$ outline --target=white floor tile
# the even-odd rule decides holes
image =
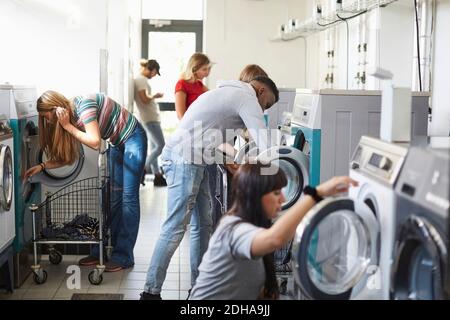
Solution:
[[[145,283],[145,281],[143,280],[125,280],[121,282],[120,289],[130,289],[139,290],[143,290]]]

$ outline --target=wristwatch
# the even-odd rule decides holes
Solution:
[[[309,186],[305,186],[303,190],[303,194],[308,195],[310,195],[315,201],[317,203],[323,200],[323,198],[322,197],[318,195],[317,190],[316,188],[308,185]]]

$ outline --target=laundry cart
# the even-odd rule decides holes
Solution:
[[[34,260],[32,267],[34,280],[38,285],[47,281],[47,273],[38,262],[38,245],[49,245],[49,259],[52,264],[59,264],[62,260],[62,254],[52,247],[57,244],[87,244],[99,246],[99,264],[89,274],[88,278],[91,284],[98,285],[103,281],[104,263],[103,246],[105,239],[110,239],[109,234],[108,221],[110,210],[109,206],[110,192],[110,181],[108,173],[107,158],[108,150],[99,151],[98,166],[98,176],[76,181],[47,196],[41,204],[30,206],[32,216],[33,228]]]

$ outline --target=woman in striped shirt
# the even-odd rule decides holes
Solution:
[[[112,190],[111,197],[111,229],[113,250],[111,255],[111,259],[107,262],[105,271],[114,272],[134,265],[133,249],[137,238],[140,216],[139,188],[147,153],[147,140],[145,132],[134,116],[112,99],[101,93],[84,96],[78,96],[70,100],[55,91],[46,91],[37,101],[37,109],[39,113],[39,125],[40,145],[49,160],[31,168],[25,173],[25,179],[47,168],[52,169],[73,163],[79,156],[80,142],[97,151],[101,145],[101,139],[108,140],[111,146],[109,157],[109,168],[111,175]],[[80,260],[79,265],[94,265],[98,264],[99,249],[95,247],[89,256]]]

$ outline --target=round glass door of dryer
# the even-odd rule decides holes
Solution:
[[[276,147],[273,147],[265,151],[258,155],[257,160],[263,163],[272,163],[276,166],[267,168],[266,172],[262,172],[262,174],[275,174],[272,171],[279,169],[283,171],[287,179],[287,185],[282,190],[286,200],[282,205],[282,210],[288,209],[298,201],[302,193],[303,189],[309,182],[309,174],[308,176],[309,168],[309,162],[306,156],[296,148],[285,146],[280,146]]]
[[[447,257],[446,243],[437,229],[425,218],[416,216],[412,216],[401,226],[394,255],[395,258],[391,290],[392,299],[399,300],[441,300],[445,298],[444,289],[445,274]]]
[[[1,188],[0,197],[0,204],[1,208],[5,211],[9,211],[11,207],[12,200],[13,194],[13,169],[12,154],[9,146],[4,145],[0,145],[0,190]]]
[[[322,201],[307,213],[297,229],[294,241],[292,254],[294,262],[294,278],[303,295],[311,299],[348,299],[358,294],[358,290],[366,286],[361,283],[367,281],[367,272],[370,266],[377,263],[375,254],[376,248],[376,237],[379,230],[379,225],[369,207],[363,203],[355,202],[349,198],[331,198]]]

